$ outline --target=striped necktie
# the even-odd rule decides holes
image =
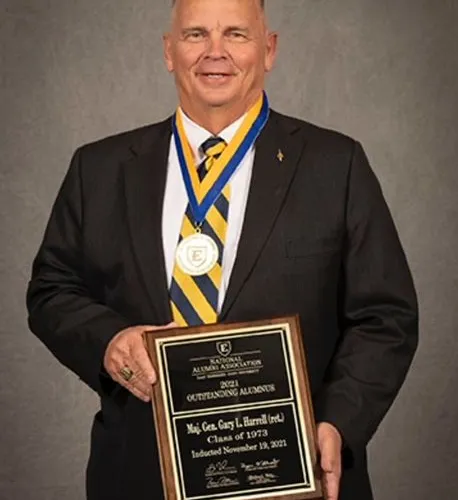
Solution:
[[[218,314],[218,298],[222,277],[222,260],[227,228],[227,224],[230,194],[230,187],[228,183],[209,211],[200,228],[196,229],[191,209],[188,203],[183,222],[178,243],[185,238],[195,234],[197,230],[213,239],[217,246],[219,251],[217,264],[206,274],[198,276],[191,276],[185,273],[175,261],[170,292],[171,307],[174,321],[181,326],[195,326],[203,324],[216,323]],[[218,137],[211,137],[202,144],[201,149],[205,156],[205,160],[198,166],[198,176],[201,183],[205,176],[222,153],[226,146],[225,141]]]

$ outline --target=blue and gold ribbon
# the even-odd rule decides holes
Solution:
[[[269,116],[269,104],[266,94],[264,93],[249,111],[234,137],[224,150],[220,157],[215,161],[207,176],[200,182],[193,153],[186,136],[180,113],[176,113],[173,122],[173,134],[181,170],[195,224],[199,226],[205,219],[208,212],[222,192],[246,154],[253,145],[266,124]]]

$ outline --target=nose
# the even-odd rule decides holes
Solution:
[[[207,57],[214,59],[222,58],[225,57],[226,53],[224,38],[221,33],[214,31],[209,38]]]

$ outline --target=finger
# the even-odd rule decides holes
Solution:
[[[150,397],[151,393],[151,384],[146,381],[139,375],[141,368],[136,363],[134,359],[131,356],[125,355],[122,358],[117,356],[117,357],[111,359],[107,370],[113,380],[114,380],[130,391],[135,393],[136,397],[138,391],[147,396]],[[132,376],[127,382],[120,372],[125,368],[127,368],[133,372]]]
[[[339,469],[339,458],[334,447],[330,444],[325,443],[322,447],[321,452],[321,467],[324,472],[329,473],[337,473]]]
[[[335,444],[333,440],[328,438],[321,441],[321,459],[320,461],[321,467],[324,473],[323,477],[327,500],[338,500],[340,478],[341,474],[341,463],[340,450]]]
[[[323,477],[324,483],[324,487],[326,495],[325,496],[326,500],[338,500],[339,490],[339,485],[340,479],[336,473],[330,472],[325,472]]]
[[[177,328],[180,326],[175,322],[170,322],[169,324],[163,325],[157,326],[159,325],[144,325],[139,328],[142,328],[144,332],[149,332],[166,329]]]
[[[144,346],[143,342],[140,342],[131,347],[131,361],[133,364],[132,370],[133,369],[136,376],[147,384],[151,385],[155,383],[156,379],[156,373],[150,359],[148,354]]]
[[[340,474],[341,458],[340,448],[336,442],[330,434],[322,434],[319,444],[321,458],[320,461],[321,468],[326,472],[334,472]]]
[[[115,372],[116,376],[121,380],[123,385],[130,390],[131,387],[134,387],[141,392],[146,395],[151,395],[151,384],[146,380],[144,375],[142,371],[142,367],[137,363],[134,357],[130,356],[125,356],[124,361],[117,366]],[[131,377],[127,382],[124,378],[121,373],[122,369],[126,367],[133,372]]]
[[[151,395],[151,391],[152,385],[148,383],[142,378],[134,371],[134,373],[128,382],[130,388],[131,385],[144,394],[149,396]],[[132,362],[132,366],[134,365]]]
[[[142,401],[146,403],[150,402],[151,400],[151,395],[142,391],[142,390],[132,384],[128,383],[123,386],[129,391],[129,392]]]
[[[151,399],[151,395],[148,389],[143,388],[137,384],[136,386],[134,382],[134,375],[128,382],[120,375],[114,375],[113,379],[139,399],[145,402],[149,402]]]
[[[140,327],[143,328],[142,337],[145,348],[147,347],[147,343],[145,333],[151,333],[157,331],[169,329],[177,328],[180,326],[176,323],[174,322],[168,323],[170,324],[159,326],[147,325]]]

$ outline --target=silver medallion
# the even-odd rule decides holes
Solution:
[[[201,233],[197,233],[183,239],[178,245],[176,253],[176,261],[181,270],[185,273],[192,276],[199,276],[207,274],[218,262],[219,252],[217,245],[214,240],[210,237]]]

